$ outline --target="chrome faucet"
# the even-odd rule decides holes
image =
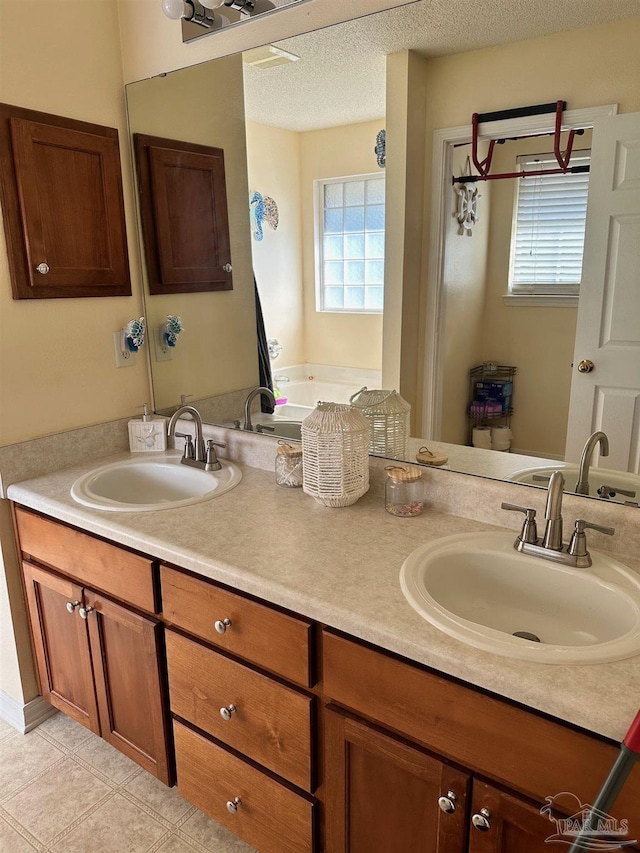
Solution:
[[[615,529],[593,524],[583,519],[576,520],[573,534],[568,544],[563,544],[562,524],[562,501],[565,481],[561,471],[554,471],[550,478],[545,509],[545,530],[542,537],[538,539],[535,519],[536,513],[535,509],[502,502],[502,509],[524,512],[526,517],[521,533],[514,542],[514,548],[519,552],[547,559],[578,568],[587,568],[593,564],[587,547],[585,529],[590,528],[612,536]]]
[[[254,399],[258,394],[262,394],[266,396],[271,404],[275,407],[276,403],[275,398],[271,390],[265,387],[257,387],[250,392],[245,400],[244,411],[244,422],[243,429],[249,431],[253,431],[253,426],[251,418],[251,405]]]
[[[589,471],[595,447],[599,444],[601,455],[606,457],[609,453],[609,443],[608,438],[604,432],[600,431],[595,431],[587,440],[583,449],[580,462],[578,480],[575,490],[576,494],[589,495]]]
[[[545,508],[545,529],[542,541],[542,547],[550,550],[561,551],[563,546],[563,532],[562,503],[565,481],[561,471],[554,471],[550,477]]]
[[[185,439],[184,452],[180,463],[210,471],[220,470],[222,466],[217,457],[215,446],[224,447],[226,444],[210,440],[204,441],[203,434],[202,418],[199,412],[195,407],[188,405],[181,405],[172,415],[168,425],[168,436],[181,437]],[[184,414],[189,414],[195,425],[195,441],[193,444],[191,435],[175,432],[175,428],[178,420]]]

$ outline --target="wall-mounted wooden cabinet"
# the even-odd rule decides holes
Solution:
[[[117,130],[0,103],[0,192],[14,299],[108,296],[131,296],[120,160]]]
[[[224,160],[224,153],[221,149],[135,133],[134,137],[142,227],[149,292],[155,294],[229,290],[233,288]]]

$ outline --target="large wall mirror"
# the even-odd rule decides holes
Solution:
[[[571,289],[550,304],[503,299],[508,287],[517,180],[478,184],[477,221],[465,228],[455,215],[461,210],[450,176],[467,172],[469,132],[460,125],[481,109],[488,64],[507,62],[507,55],[457,54],[430,69],[424,57],[430,56],[428,4],[420,2],[127,86],[130,131],[224,149],[233,285],[227,292],[145,295],[156,410],[169,412],[187,397],[214,424],[242,418],[242,399],[258,382],[255,281],[271,351],[274,382],[287,405],[260,419],[268,432],[280,421],[299,421],[319,398],[345,402],[360,386],[398,388],[413,408],[413,434],[407,457],[411,462],[422,443],[448,456],[454,470],[535,484],[563,461],[578,464],[581,449],[594,429],[604,429],[610,436],[609,457],[601,458],[602,443],[595,446],[592,463],[607,472],[593,477],[592,492],[605,486],[604,499],[640,503],[640,333],[640,299],[630,291],[629,256],[621,256],[617,277],[588,317],[579,316],[578,299]],[[468,409],[472,397],[470,369],[486,365],[488,383],[495,365],[513,367],[512,415],[494,423],[510,429],[510,452],[470,446],[474,432]],[[613,380],[594,384],[581,408],[570,401],[577,375],[573,362],[578,327],[605,328],[615,350],[617,341],[632,364],[618,390]],[[589,182],[606,181],[599,173],[622,168],[607,147],[617,143],[597,142],[598,122],[627,97],[622,113],[640,110],[640,99],[626,96],[627,83],[621,96],[571,112],[586,130],[574,143],[575,155],[593,158]],[[492,171],[511,172],[526,158],[542,161],[553,149],[553,116],[505,129],[509,142],[497,147]],[[180,315],[184,328],[174,349],[163,345],[162,330],[168,315]],[[538,101],[554,101],[564,93],[548,85],[541,63]],[[565,52],[583,52],[585,35],[576,30],[566,34]],[[617,242],[628,254],[640,240],[628,228]],[[598,277],[607,279],[606,269],[583,277],[579,300]],[[591,265],[608,250],[601,245],[587,250]],[[523,106],[515,69],[513,107]],[[582,71],[578,66],[566,87],[575,91]],[[624,296],[617,305],[610,299],[612,284]],[[455,97],[465,104],[457,110],[446,103]],[[623,168],[637,169],[637,161],[628,156]],[[386,130],[386,153],[382,149],[381,130]],[[637,173],[620,179],[638,183]]]

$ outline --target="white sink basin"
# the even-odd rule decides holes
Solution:
[[[640,576],[603,554],[591,551],[593,566],[588,569],[576,569],[516,552],[513,546],[515,534],[496,532],[450,536],[420,547],[405,560],[400,573],[401,589],[412,607],[425,619],[452,637],[477,648],[509,657],[554,664],[605,662],[626,658],[640,653]],[[525,632],[539,637],[539,642],[514,636],[514,632]]]
[[[619,494],[608,499],[616,502],[635,501],[640,502],[640,477],[636,474],[597,467],[591,467],[589,473],[589,496],[598,497],[597,490],[603,485],[635,492],[635,497]],[[550,477],[555,470],[560,470],[565,478],[565,492],[574,492],[578,481],[579,469],[577,465],[566,465],[559,463],[556,465],[535,467],[517,470],[508,478],[512,481],[529,485],[536,485],[545,487],[545,483],[534,478],[538,477]]]
[[[139,457],[118,462],[95,469],[79,478],[71,487],[71,495],[76,502],[89,507],[109,511],[149,511],[179,507],[205,501],[223,494],[236,486],[242,479],[242,472],[232,463],[221,460],[222,470],[210,472],[180,464],[181,453],[168,453],[167,454]]]

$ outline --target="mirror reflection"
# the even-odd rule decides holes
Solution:
[[[224,149],[234,291],[147,297],[148,328],[161,330],[168,315],[180,315],[184,330],[172,353],[153,343],[151,355],[156,409],[172,411],[186,397],[213,423],[242,420],[242,405],[249,390],[259,384],[253,271],[257,282],[278,404],[273,415],[253,416],[262,429],[295,437],[295,426],[321,398],[346,402],[360,387],[398,389],[413,408],[409,460],[424,443],[456,470],[544,485],[544,478],[566,458],[577,478],[581,452],[590,434],[600,427],[613,434],[608,458],[597,444],[589,461],[605,471],[593,481],[607,499],[635,501],[633,472],[638,470],[637,420],[619,431],[613,414],[569,418],[579,304],[574,281],[540,303],[525,290],[510,293],[513,225],[518,203],[516,179],[478,184],[474,222],[460,225],[460,200],[450,176],[469,173],[469,131],[460,133],[475,109],[496,101],[481,89],[493,72],[514,76],[509,106],[526,104],[529,88],[508,63],[506,47],[426,61],[415,42],[420,3],[282,42],[275,48],[221,59],[127,87],[131,131]],[[491,172],[514,172],[525,159],[543,162],[553,149],[553,114],[535,135],[497,145]],[[507,415],[470,408],[486,390],[474,387],[471,369],[481,368],[480,382],[496,386],[502,367],[514,369]],[[433,131],[444,128],[456,130],[445,146],[445,179],[438,186],[432,170]],[[441,200],[440,261],[434,278],[432,197],[437,192]],[[585,59],[562,82],[583,108],[592,105],[581,91]],[[580,54],[587,31],[565,33],[564,52]],[[574,156],[587,157],[591,149],[591,121],[574,145]],[[550,101],[558,96],[557,86],[540,70],[540,89]],[[386,129],[386,169],[379,164],[379,133]],[[616,81],[627,101],[625,111],[640,108],[628,95],[629,84]],[[486,124],[480,151],[485,155],[491,128]],[[412,51],[399,51],[398,32]],[[390,51],[384,42],[391,27],[394,39]],[[494,426],[493,451],[484,442]],[[614,470],[627,472],[626,478],[612,479]],[[347,44],[361,45],[351,56]]]

